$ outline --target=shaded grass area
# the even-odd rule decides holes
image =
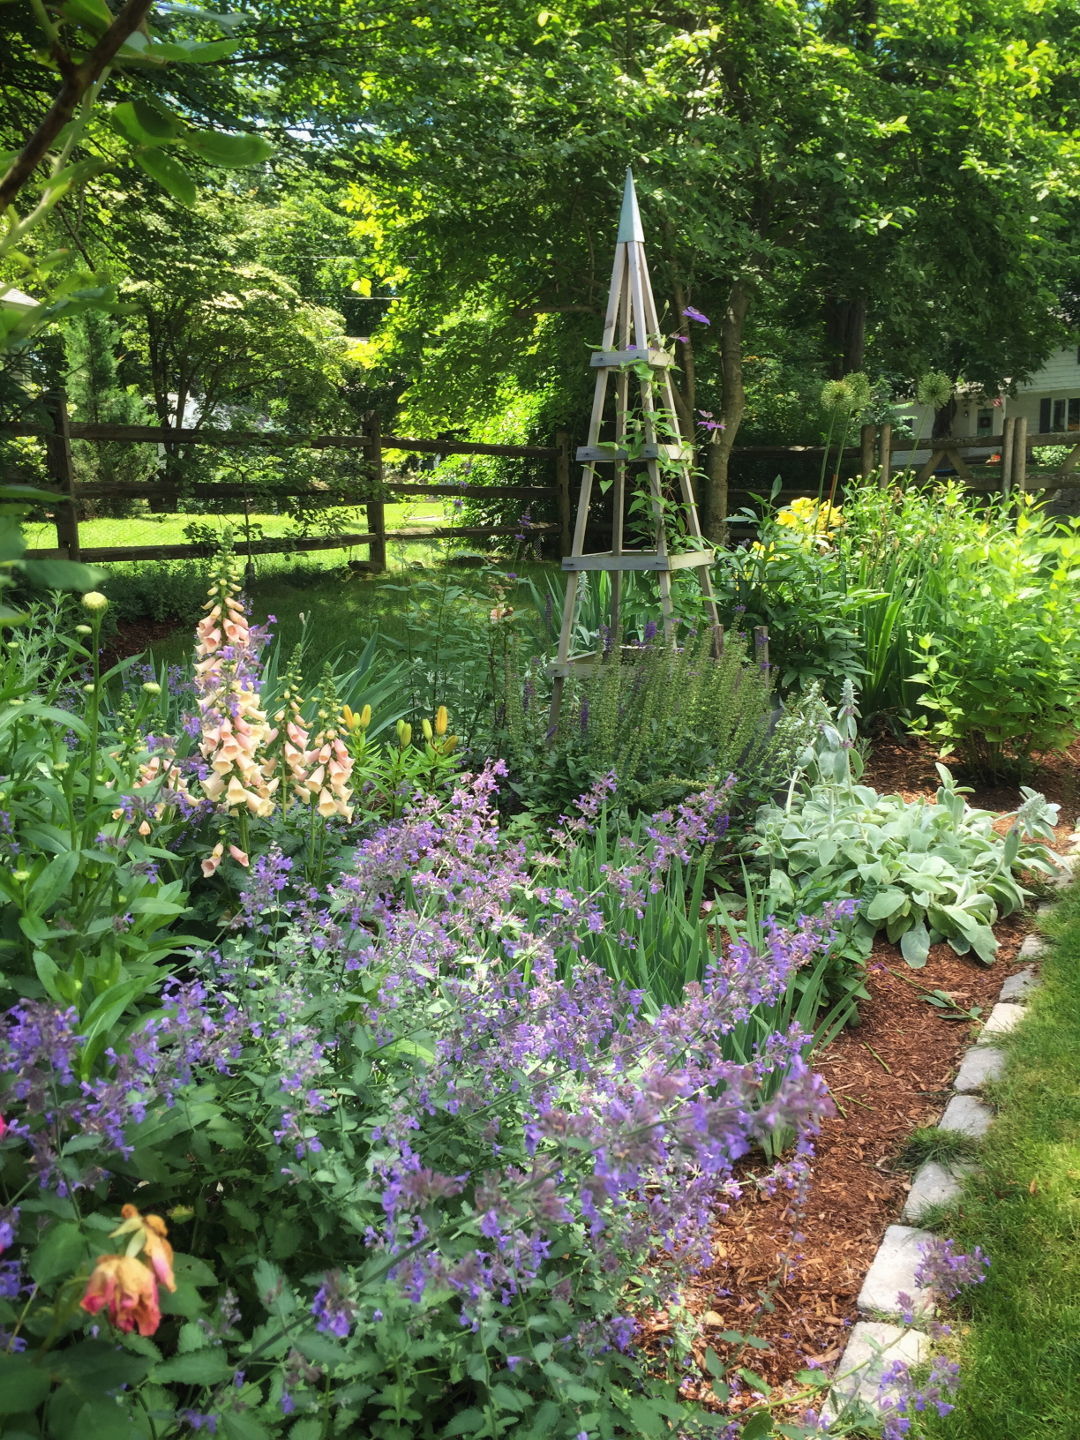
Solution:
[[[504,581],[505,567],[468,568],[447,560],[436,566],[419,565],[414,561],[380,576],[339,568],[326,572],[307,565],[280,572],[258,573],[249,588],[253,619],[262,624],[274,616],[272,629],[285,655],[305,636],[304,672],[313,679],[332,653],[358,651],[374,633],[387,660],[403,659],[422,664],[427,656],[437,669],[440,648],[460,627],[470,627],[474,633],[489,624],[488,612],[497,600],[496,586],[524,607],[529,604],[527,578],[561,574],[557,565],[543,562],[514,562],[522,583]],[[151,647],[153,663],[181,663],[190,653],[191,633],[184,627]]]
[[[1080,888],[1074,886],[1050,921],[1051,949],[1043,961],[1043,985],[1031,1002],[1030,1013],[1011,1042],[1008,1072],[994,1096],[1002,1110],[984,1145],[980,1172],[971,1177],[958,1214],[950,1220],[949,1230],[966,1252],[978,1243],[992,1258],[988,1281],[969,1292],[970,1326],[964,1326],[960,1355],[961,1387],[955,1411],[947,1418],[923,1417],[919,1434],[938,1440],[1076,1440],[1080,1435]]]

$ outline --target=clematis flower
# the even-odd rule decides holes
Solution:
[[[687,306],[682,312],[683,317],[707,326],[712,322],[699,310],[691,306]]]
[[[80,1306],[93,1316],[105,1309],[108,1319],[122,1332],[137,1330],[140,1335],[147,1337],[155,1333],[161,1321],[157,1282],[154,1272],[138,1259],[130,1256],[107,1255],[99,1257],[90,1276]]]

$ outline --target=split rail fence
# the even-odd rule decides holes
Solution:
[[[146,501],[156,514],[177,512],[192,502],[236,502],[236,514],[247,517],[271,501],[302,497],[305,509],[353,506],[364,510],[367,529],[311,535],[301,533],[245,540],[239,549],[246,555],[303,552],[367,546],[371,570],[385,570],[388,542],[411,543],[443,539],[505,537],[522,533],[519,524],[413,526],[395,531],[386,527],[385,504],[401,498],[516,498],[531,503],[541,500],[553,506],[557,521],[528,522],[528,537],[557,533],[564,550],[569,546],[571,515],[570,487],[571,451],[569,436],[559,432],[554,444],[518,446],[443,439],[432,440],[381,434],[379,424],[370,422],[359,433],[289,437],[274,432],[197,429],[70,421],[62,396],[50,407],[53,426],[16,422],[2,427],[7,434],[44,439],[55,504],[49,510],[56,533],[56,547],[27,551],[30,557],[61,556],[90,562],[185,559],[206,556],[208,543],[93,546],[80,543],[80,513],[87,501]],[[249,484],[242,481],[105,483],[81,484],[76,481],[71,442],[157,444],[174,452],[186,446],[271,450],[284,457],[294,449],[359,451],[361,476],[356,484],[336,480],[323,487]],[[384,459],[387,450],[423,455],[496,456],[548,462],[554,479],[549,484],[495,485],[388,479]]]
[[[92,562],[186,559],[206,556],[210,547],[204,542],[143,545],[82,545],[79,514],[87,501],[140,499],[151,503],[156,513],[177,512],[193,501],[215,504],[235,499],[238,517],[254,513],[269,499],[303,498],[305,508],[363,506],[367,529],[247,539],[240,548],[248,555],[334,550],[366,545],[372,571],[385,570],[388,543],[507,537],[521,533],[520,524],[386,528],[385,504],[401,497],[511,499],[545,503],[558,519],[529,523],[528,535],[553,540],[562,555],[570,553],[573,451],[569,434],[560,431],[553,444],[521,446],[383,435],[375,422],[356,434],[289,437],[273,432],[170,428],[70,421],[61,395],[52,408],[52,426],[18,422],[3,425],[5,434],[44,439],[55,501],[49,515],[56,532],[56,547],[29,550],[29,556],[60,556]],[[247,484],[242,481],[77,484],[71,442],[153,444],[175,450],[188,446],[272,450],[284,456],[298,448],[360,452],[362,477],[358,485],[336,482],[325,487]],[[972,491],[1011,493],[1035,490],[1080,492],[1080,436],[1075,432],[1029,433],[1024,418],[1007,419],[1001,434],[968,439],[937,439],[920,443],[930,458],[915,472],[915,482],[924,482],[939,470],[952,470]],[[431,456],[495,456],[547,462],[553,479],[548,484],[486,485],[387,478],[384,456],[388,450]],[[891,426],[863,426],[857,445],[847,447],[832,463],[859,474],[877,473],[882,488],[896,480]],[[735,446],[733,456],[775,461],[781,471],[786,459],[817,459],[826,453],[822,446]],[[1056,471],[1034,471],[1028,462],[1032,448],[1068,446],[1069,454]],[[756,490],[732,484],[725,509],[730,516],[756,500]],[[784,485],[782,476],[778,504],[812,492],[804,481]],[[970,458],[989,449],[997,455],[992,463]],[[747,527],[736,518],[732,527],[738,533]]]

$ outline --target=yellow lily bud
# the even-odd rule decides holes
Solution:
[[[396,727],[399,744],[401,749],[408,748],[412,740],[412,728],[409,723],[399,720]]]
[[[422,721],[422,729],[425,740],[431,742],[433,738],[434,734],[433,728],[431,722],[425,717]]]
[[[443,755],[450,755],[459,743],[457,735],[448,735],[443,743],[442,750]]]
[[[361,730],[366,730],[370,724],[372,716],[372,708],[370,703],[365,704],[360,714],[358,723]]]
[[[448,713],[446,705],[440,705],[436,710],[434,730],[436,735],[441,737],[445,735],[448,727]]]

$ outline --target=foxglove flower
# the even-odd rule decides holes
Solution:
[[[214,580],[206,607],[207,613],[197,625],[194,672],[200,727],[197,746],[210,771],[201,781],[205,796],[216,805],[233,812],[244,810],[262,818],[272,814],[278,781],[268,749],[276,735],[262,709],[258,689],[259,635],[249,626],[239,589],[226,570]]]

